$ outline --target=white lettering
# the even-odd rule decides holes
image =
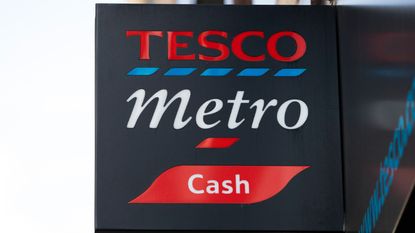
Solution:
[[[191,176],[188,181],[188,187],[191,192],[195,194],[203,194],[204,192],[204,190],[196,190],[193,185],[193,181],[198,178],[201,179],[203,178],[203,175],[199,174],[195,174]]]
[[[241,190],[239,189],[241,189],[241,185],[244,185],[245,194],[249,194],[250,193],[249,190],[249,184],[247,180],[240,180],[240,176],[238,173],[235,177],[236,189],[236,193],[239,194]]]
[[[220,120],[219,120],[214,123],[210,124],[206,124],[204,120],[204,116],[209,115],[216,113],[221,110],[223,106],[223,102],[221,100],[217,99],[211,99],[202,104],[197,112],[196,117],[196,122],[199,127],[203,129],[208,129],[213,127],[220,123]],[[215,104],[213,109],[208,112],[206,112],[206,110],[210,103],[214,103]]]
[[[156,106],[149,125],[150,128],[157,128],[164,114],[173,102],[180,100],[173,124],[174,129],[182,129],[192,120],[191,116],[185,118],[184,115],[190,100],[191,95],[191,91],[187,89],[180,91],[167,101],[168,92],[164,89],[157,92],[144,102],[145,96],[145,90],[139,89],[128,98],[127,103],[135,98],[135,103],[127,124],[127,128],[134,128],[141,114],[150,103],[156,99]],[[277,108],[277,122],[283,128],[291,130],[300,128],[304,125],[308,118],[308,106],[302,100],[296,99],[291,99],[283,102],[281,106]],[[206,122],[206,116],[217,114],[223,117],[223,112],[218,114],[224,107],[224,101],[217,99],[211,99],[204,102],[198,109],[195,117],[196,125],[202,129],[209,129],[219,125],[223,120],[217,119],[214,123]],[[228,129],[235,129],[241,125],[245,120],[245,118],[238,119],[239,111],[243,104],[250,103],[250,100],[243,99],[244,95],[244,91],[237,91],[235,98],[225,102],[231,104],[231,111],[228,120]],[[273,107],[276,107],[278,102],[277,99],[272,99],[267,103],[262,99],[257,99],[248,109],[255,109],[251,127],[253,129],[258,129],[266,112]],[[288,107],[293,103],[297,103],[300,108],[298,119],[294,125],[288,127],[286,120],[286,115]]]
[[[270,106],[277,106],[278,101],[276,99],[272,99],[264,108],[264,101],[265,100],[261,99],[253,103],[250,108],[256,107],[256,110],[252,124],[252,128],[255,129],[257,129],[258,128],[264,114]]]
[[[306,104],[302,101],[297,99],[292,99],[283,103],[279,109],[278,108],[277,117],[278,122],[283,128],[288,129],[296,129],[302,126],[306,121],[308,117],[308,108]],[[286,111],[289,105],[295,102],[297,102],[300,106],[300,114],[297,123],[292,126],[287,126],[285,120]]]
[[[180,104],[173,125],[175,129],[180,129],[184,127],[188,124],[192,117],[189,117],[183,121],[183,116],[189,101],[191,94],[190,90],[185,89],[179,92],[166,104],[165,104],[168,92],[164,89],[157,92],[143,105],[144,100],[145,96],[145,90],[141,89],[131,95],[127,100],[127,103],[136,97],[136,101],[134,107],[127,124],[127,128],[134,128],[139,117],[143,111],[148,105],[152,101],[157,98],[158,102],[150,123],[150,128],[157,128],[160,121],[163,115],[166,110],[176,99],[180,99]]]
[[[192,193],[197,194],[205,194],[203,193],[212,194],[231,194],[235,192],[237,194],[241,194],[241,187],[243,187],[243,194],[250,194],[250,188],[248,180],[241,180],[240,174],[235,174],[235,178],[233,181],[228,179],[221,182],[217,180],[209,180],[205,181],[203,180],[204,176],[200,174],[193,174],[188,180],[188,188]],[[194,187],[195,179],[202,179],[199,187],[204,188],[199,190]]]
[[[240,124],[244,122],[245,119],[243,119],[238,122],[237,123],[237,119],[239,111],[241,104],[245,103],[249,103],[249,100],[243,100],[244,91],[238,91],[234,100],[229,100],[226,102],[233,104],[231,112],[228,123],[228,128],[233,129],[237,128]]]

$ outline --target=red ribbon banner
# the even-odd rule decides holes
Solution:
[[[290,180],[301,172],[310,166],[212,166],[198,165],[196,166],[184,165],[174,167],[169,169],[156,178],[149,188],[143,193],[129,202],[130,204],[147,203],[169,203],[228,204],[250,204],[260,202],[269,199],[283,190]]]

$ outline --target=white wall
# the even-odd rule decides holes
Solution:
[[[0,226],[0,232],[10,233],[19,232],[42,233],[93,233],[94,223],[94,69],[94,1],[82,0],[63,1],[59,0],[32,0],[6,1],[2,0],[0,7]]]

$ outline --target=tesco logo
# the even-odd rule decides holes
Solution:
[[[137,38],[139,43],[139,60],[151,60],[150,47],[158,43],[167,43],[167,60],[188,60],[215,61],[225,61],[231,54],[240,60],[251,62],[258,62],[266,60],[266,54],[250,54],[244,50],[243,45],[248,38],[254,38],[266,41],[266,49],[268,56],[277,61],[282,62],[293,62],[298,60],[304,56],[307,48],[306,42],[300,34],[292,31],[285,31],[277,32],[266,38],[264,31],[247,31],[239,33],[231,38],[227,32],[218,30],[210,30],[197,34],[191,31],[155,31],[133,30],[128,30],[126,33],[127,38]],[[285,37],[290,39],[295,43],[296,47],[295,52],[287,56],[282,54],[277,47],[278,42]],[[201,53],[197,54],[187,50],[190,40],[197,40],[200,47],[209,49],[216,50],[218,55],[212,56]],[[218,39],[228,41],[230,41],[230,48],[225,44],[217,41]]]
[[[157,128],[167,109],[177,107],[176,114],[173,124],[174,129],[181,129],[188,125],[192,119],[196,121],[196,126],[202,129],[210,129],[226,121],[228,129],[235,129],[245,122],[245,118],[239,114],[241,108],[248,107],[254,115],[251,125],[251,129],[258,129],[264,115],[274,109],[278,124],[284,129],[293,130],[300,128],[306,123],[309,111],[307,104],[299,99],[289,99],[283,102],[273,99],[268,101],[261,98],[254,101],[244,98],[245,90],[237,90],[234,99],[223,100],[216,98],[207,99],[193,114],[193,116],[189,116],[188,106],[191,102],[192,90],[184,89],[168,97],[168,89],[161,89],[154,94],[144,89],[139,89],[128,97],[127,102],[135,102],[127,124],[127,128],[135,128],[141,115],[148,108],[154,111],[148,128]],[[168,60],[179,60],[196,61],[196,59],[204,61],[223,61],[232,55],[243,61],[256,62],[264,61],[268,57],[260,52],[250,50],[250,52],[259,54],[250,54],[244,50],[244,44],[251,43],[260,39],[265,41],[266,50],[269,57],[281,62],[293,62],[304,56],[307,47],[304,38],[298,33],[291,31],[283,31],[274,33],[266,38],[264,31],[245,31],[231,37],[226,31],[209,30],[196,34],[191,31],[162,31],[128,30],[126,34],[127,38],[137,38],[139,47],[139,60],[151,60],[151,46],[159,47],[163,40],[167,45],[166,55]],[[285,37],[290,38],[297,46],[291,55],[282,55],[277,46],[280,40]],[[163,76],[175,76],[180,77],[189,75],[195,68],[174,67],[165,72]],[[294,124],[287,125],[286,117],[287,109],[295,104],[300,110]],[[138,77],[148,76],[157,71],[159,67],[138,67],[133,70]],[[237,76],[244,76],[244,72],[249,76],[263,76],[262,69],[266,72],[270,68],[248,68],[240,72]],[[191,40],[197,40],[199,47],[217,51],[215,56],[204,54],[203,50],[195,48],[199,52],[191,51],[189,45],[195,42]],[[229,118],[213,121],[209,117],[221,111],[227,111]],[[212,68],[216,70],[226,69],[228,73],[233,68]],[[231,110],[225,108],[228,103]],[[246,41],[250,38],[257,39]],[[218,43],[218,38],[222,41]],[[152,102],[156,102],[155,107]]]
[[[245,31],[235,35],[221,30],[209,30],[198,33],[190,31],[162,31],[130,30],[125,32],[128,40],[136,40],[138,47],[139,65],[128,72],[129,77],[140,79],[153,76],[157,80],[167,78],[171,80],[182,77],[196,78],[223,77],[237,79],[241,77],[254,78],[286,77],[299,78],[306,68],[284,67],[272,75],[274,67],[269,61],[294,62],[303,57],[307,49],[306,42],[300,34],[292,31],[280,31],[267,36],[263,31]],[[306,124],[309,114],[309,108],[306,102],[298,98],[291,97],[287,99],[253,97],[245,90],[237,88],[234,97],[214,96],[215,90],[204,99],[193,97],[196,90],[184,87],[180,90],[169,90],[165,87],[160,87],[160,90],[146,90],[142,85],[126,99],[132,108],[126,126],[129,130],[147,126],[152,129],[157,129],[166,112],[174,113],[171,126],[176,131],[190,126],[203,130],[209,130],[226,125],[229,132],[243,125],[254,130],[259,128],[263,120],[271,121],[266,115],[273,115],[271,122],[285,130],[298,130]],[[130,204],[154,203],[209,204],[251,204],[266,200],[279,193],[296,176],[311,166],[282,166],[224,165],[188,165],[184,164],[170,168],[159,175],[145,191],[131,200]],[[195,146],[194,150],[213,149],[227,149],[239,141],[240,137],[224,137],[218,134],[217,137],[208,137]],[[263,62],[264,67],[258,67],[259,63],[252,67],[235,67],[231,60],[218,66],[211,64],[201,68],[198,61],[218,62],[223,61],[231,57],[245,62]],[[161,67],[155,62],[144,62],[152,59],[151,52],[158,49],[157,57],[164,53],[169,62],[167,64],[175,67]],[[294,43],[295,49],[290,49],[291,54],[281,50],[279,43],[285,43],[288,38]],[[248,43],[261,43],[262,48],[255,44],[255,50],[247,48]],[[187,67],[174,66],[177,61],[186,61]],[[297,108],[296,115],[286,113],[292,108]],[[227,92],[232,91],[228,86],[224,86]],[[150,119],[141,115],[150,115]],[[284,37],[285,42],[280,42]]]

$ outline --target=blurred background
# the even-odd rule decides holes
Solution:
[[[45,233],[75,233],[93,232],[94,228],[94,27],[95,5],[98,1],[78,0],[65,1],[61,0],[31,0],[9,1],[1,0],[0,27],[0,177],[0,231],[9,233],[18,232]],[[176,0],[154,1],[99,1],[109,3],[142,3],[217,4],[299,4],[304,5],[335,4],[335,1],[313,0],[233,0]],[[339,0],[336,4],[361,4],[360,0]],[[414,0],[390,0],[383,4],[396,4],[400,2],[410,2]],[[380,0],[368,0],[364,4],[378,4]]]

